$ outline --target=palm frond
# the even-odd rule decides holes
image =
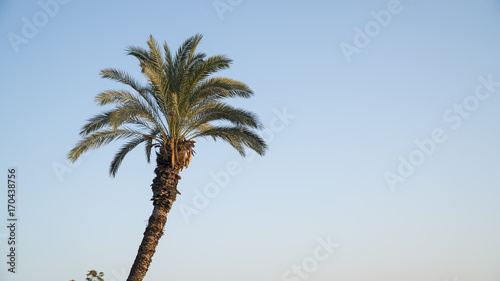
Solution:
[[[119,129],[113,130],[109,129],[95,132],[92,134],[85,137],[85,138],[78,142],[76,146],[69,152],[68,159],[69,161],[74,162],[85,152],[92,149],[97,149],[103,145],[108,144],[113,141],[124,138],[141,135],[142,133],[128,129]]]
[[[143,137],[139,136],[134,138],[128,142],[123,146],[121,148],[115,155],[110,165],[109,172],[112,177],[115,177],[116,173],[122,162],[125,156],[132,150],[141,143],[145,141]]]
[[[192,114],[187,115],[190,119],[188,123],[190,123],[184,127],[183,135],[184,135],[198,128],[203,124],[215,121],[227,121],[238,127],[247,127],[255,129],[262,129],[263,127],[258,118],[254,113],[240,109],[232,107],[224,103],[218,102],[211,102],[192,110]]]
[[[106,90],[96,95],[95,99],[96,103],[100,106],[102,106],[113,103],[120,104],[122,104],[133,101],[138,100],[136,96],[128,91],[122,90]]]
[[[79,134],[83,137],[84,137],[108,125],[109,125],[110,120],[110,116],[113,111],[114,110],[110,110],[97,115],[87,120],[87,124],[84,125],[81,130]]]
[[[146,104],[142,102],[138,101],[130,102],[125,104],[117,106],[115,110],[110,113],[110,120],[109,125],[115,129],[131,120],[135,120],[142,119],[154,124],[162,133],[163,135],[168,136],[168,128],[164,127],[161,117],[158,113]]]
[[[221,77],[214,77],[208,79],[197,85],[197,86],[193,91],[191,99],[190,104],[196,104],[220,99],[225,98],[232,98],[236,97],[249,98],[254,94],[252,90],[245,84],[241,82],[232,79]]]
[[[147,50],[143,48],[135,46],[130,46],[126,48],[126,53],[127,55],[131,55],[135,57],[139,60],[141,68],[141,72],[144,72],[144,69],[145,65],[149,64],[149,54]]]
[[[260,155],[264,155],[267,148],[265,141],[259,136],[246,128],[242,127],[215,126],[214,126],[212,129],[204,130],[197,133],[193,138],[200,137],[204,137],[208,136],[212,137],[216,139],[221,139],[227,142],[235,148],[242,156],[246,156],[243,147],[247,147],[253,150]]]
[[[151,154],[152,148],[160,145],[152,142],[156,139],[160,144],[161,142],[162,144],[163,140],[159,140],[158,141],[157,136],[160,132],[159,130],[155,129],[156,130],[151,130],[150,134],[144,136],[145,142],[145,151],[146,155],[147,163],[150,163],[151,159]]]
[[[100,74],[102,78],[104,78],[114,80],[129,86],[138,92],[142,91],[142,88],[140,84],[127,73],[123,71],[112,68],[106,68],[108,69],[101,70]]]
[[[172,57],[170,49],[168,46],[167,42],[165,41],[163,45],[164,52],[165,56],[165,62],[168,68],[172,63]]]
[[[192,91],[197,84],[205,79],[210,75],[216,72],[221,70],[228,69],[233,60],[224,55],[215,55],[217,56],[212,56],[205,60],[196,64],[190,72],[190,84],[194,87],[188,90]]]

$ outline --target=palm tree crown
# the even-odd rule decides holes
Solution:
[[[170,157],[173,168],[180,170],[188,166],[192,158],[195,138],[210,137],[226,141],[244,156],[246,146],[261,155],[265,154],[266,144],[253,130],[262,128],[257,116],[251,112],[232,107],[225,102],[226,98],[238,97],[249,98],[254,94],[246,84],[229,78],[208,76],[218,71],[229,68],[231,59],[223,55],[217,55],[206,58],[206,54],[194,52],[203,35],[198,34],[184,41],[173,58],[166,41],[163,45],[163,51],[151,35],[147,42],[149,50],[138,47],[127,47],[127,54],[135,57],[139,60],[141,71],[147,79],[147,85],[142,85],[127,73],[113,68],[104,69],[100,73],[102,77],[120,82],[132,88],[133,92],[125,90],[107,90],[98,94],[95,99],[99,106],[114,104],[113,108],[89,119],[80,132],[82,139],[70,152],[68,157],[69,161],[75,161],[85,152],[120,139],[128,140],[115,155],[110,165],[109,173],[114,176],[127,153],[144,142],[147,162],[150,162],[152,148],[158,148]]]
[[[254,94],[246,84],[232,79],[220,77],[210,77],[211,74],[229,67],[231,60],[222,54],[206,58],[206,54],[194,52],[202,37],[196,34],[184,42],[173,57],[166,43],[163,43],[163,51],[151,35],[148,41],[148,50],[138,47],[129,47],[126,52],[139,60],[141,71],[148,81],[143,85],[126,73],[116,69],[105,69],[101,71],[101,77],[117,81],[130,87],[134,91],[120,90],[108,90],[100,93],[95,97],[99,106],[112,105],[112,109],[103,112],[89,119],[80,132],[82,138],[68,154],[69,161],[75,161],[86,151],[97,148],[116,140],[123,139],[128,140],[118,151],[111,162],[109,172],[114,177],[127,153],[144,142],[147,160],[149,163],[152,151],[156,152],[156,167],[154,171],[156,175],[151,186],[153,194],[153,211],[150,217],[127,281],[141,281],[146,275],[165,225],[168,213],[179,192],[177,188],[180,171],[189,165],[193,156],[195,139],[209,137],[226,141],[243,155],[247,147],[262,155],[266,152],[266,143],[253,131],[262,127],[255,114],[229,105],[225,102],[226,98],[238,97],[249,98]]]

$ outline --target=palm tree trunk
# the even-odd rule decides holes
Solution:
[[[177,184],[180,177],[177,170],[172,167],[171,161],[165,150],[161,149],[157,156],[157,168],[154,170],[156,175],[151,186],[153,191],[153,197],[152,199],[154,207],[153,211],[151,215],[136,257],[128,277],[126,281],[142,281],[150,265],[160,238],[164,234],[163,230],[167,219],[167,215],[171,208],[173,203],[176,199],[177,192]]]

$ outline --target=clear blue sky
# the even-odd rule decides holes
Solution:
[[[174,48],[196,32],[205,35],[198,49],[210,55],[225,54],[235,60],[230,70],[219,73],[248,83],[256,94],[251,100],[234,100],[234,104],[256,112],[266,126],[270,150],[264,158],[243,159],[228,144],[199,141],[196,147],[197,155],[179,183],[181,194],[169,215],[167,225],[145,280],[289,281],[389,281],[500,280],[500,88],[496,81],[500,81],[500,3],[492,0],[469,1],[389,0],[353,1],[197,1],[62,1],[45,9],[36,1],[1,1],[0,10],[1,168],[17,167],[19,171],[18,214],[18,274],[7,273],[6,219],[0,229],[0,280],[83,280],[87,270],[105,271],[105,281],[124,281],[133,261],[152,208],[150,187],[154,166],[146,163],[142,148],[128,155],[115,179],[108,177],[108,165],[120,143],[87,154],[76,166],[65,162],[67,150],[79,140],[78,132],[85,120],[100,111],[92,99],[102,90],[123,87],[98,76],[100,69],[113,66],[139,76],[138,63],[123,52],[128,45],[144,46],[150,34]],[[0,194],[0,217],[6,218],[6,187]],[[330,252],[321,248],[321,238],[341,245]],[[219,187],[220,192],[206,194],[205,189]],[[218,174],[219,182],[211,174]]]

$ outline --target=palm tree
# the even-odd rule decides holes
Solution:
[[[229,78],[209,76],[217,71],[229,68],[232,60],[224,55],[217,55],[206,58],[206,54],[194,52],[203,36],[199,34],[186,40],[180,47],[174,57],[165,41],[162,49],[151,35],[147,42],[148,49],[137,47],[127,47],[126,52],[138,59],[142,73],[148,80],[142,85],[127,73],[116,69],[105,69],[100,72],[101,77],[120,82],[130,87],[134,91],[120,90],[107,90],[98,94],[95,99],[99,106],[114,104],[113,108],[89,119],[80,132],[82,138],[69,153],[68,159],[74,162],[85,152],[100,147],[113,141],[123,139],[128,140],[116,154],[110,165],[109,174],[114,177],[126,154],[142,143],[145,147],[146,159],[150,162],[152,150],[156,152],[156,161],[155,176],[151,186],[153,195],[151,199],[154,207],[127,281],[143,280],[152,260],[158,242],[163,233],[167,215],[180,192],[177,189],[180,171],[189,166],[194,153],[195,139],[200,138],[220,139],[227,142],[245,157],[245,148],[251,149],[260,155],[265,155],[266,143],[254,131],[263,127],[254,113],[230,106],[225,102],[226,98],[240,97],[249,99],[253,94],[252,90],[244,83]]]

